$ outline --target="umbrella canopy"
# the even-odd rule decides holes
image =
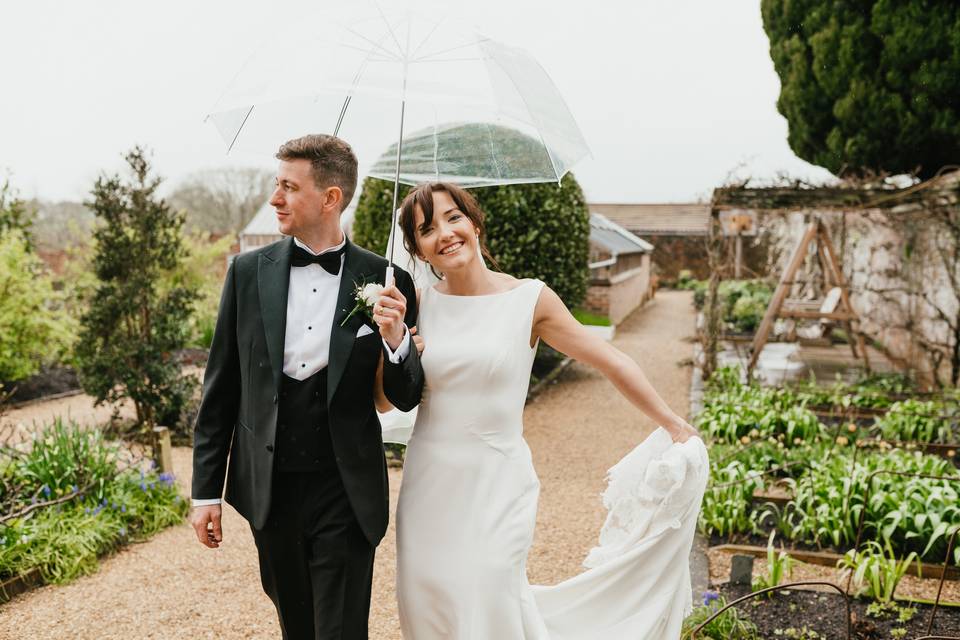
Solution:
[[[332,133],[351,143],[368,175],[413,184],[428,180],[452,181],[466,187],[556,181],[589,152],[583,137],[563,99],[542,67],[526,51],[491,40],[452,18],[411,10],[387,11],[372,3],[364,10],[304,17],[292,31],[285,29],[282,38],[271,38],[261,44],[229,85],[208,118],[213,123],[230,150],[275,151],[283,141],[309,133]],[[390,145],[400,153],[400,164],[377,161]]]

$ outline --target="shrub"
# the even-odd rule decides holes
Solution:
[[[183,240],[185,255],[176,268],[164,273],[159,286],[160,293],[171,291],[180,286],[184,286],[198,293],[193,312],[187,320],[188,324],[186,341],[189,346],[208,349],[211,343],[226,269],[226,258],[234,241],[234,236],[227,235],[215,240],[209,232],[194,230],[184,234]]]
[[[486,214],[487,238],[490,251],[502,270],[518,278],[539,278],[556,292],[569,308],[579,304],[586,294],[588,271],[589,237],[589,214],[582,191],[571,173],[559,183],[546,183],[477,188],[471,191]],[[353,227],[354,239],[358,244],[381,255],[385,253],[389,236],[393,190],[393,183],[369,177],[364,182],[358,203]],[[401,184],[400,197],[404,197],[411,189]]]
[[[73,340],[75,324],[63,310],[61,295],[55,292],[50,277],[44,272],[42,261],[34,254],[20,231],[11,230],[0,235],[0,335],[0,381],[13,382],[37,373],[42,365],[58,361],[66,355]]]
[[[98,282],[82,321],[82,332],[76,351],[82,387],[99,403],[116,403],[128,397],[135,405],[138,423],[146,430],[157,424],[174,426],[197,381],[183,376],[174,353],[186,345],[196,288],[176,277],[186,253],[182,239],[183,215],[172,211],[156,194],[160,181],[153,176],[144,150],[136,148],[125,156],[132,175],[127,182],[116,176],[97,179],[90,205],[102,223],[95,231],[96,251],[93,263]]]

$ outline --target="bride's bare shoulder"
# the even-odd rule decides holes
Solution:
[[[518,286],[528,279],[519,279],[509,274],[503,273],[495,272],[496,281],[500,292],[505,292]]]

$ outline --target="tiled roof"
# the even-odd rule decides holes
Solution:
[[[590,211],[601,214],[613,222],[636,234],[647,235],[705,235],[708,229],[710,216],[710,205],[705,203],[632,204],[588,204]]]

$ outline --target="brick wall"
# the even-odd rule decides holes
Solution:
[[[591,278],[584,306],[588,311],[609,317],[612,323],[616,325],[623,321],[628,315],[647,300],[650,295],[650,256],[644,254],[640,265],[628,271],[617,274],[609,278]]]

